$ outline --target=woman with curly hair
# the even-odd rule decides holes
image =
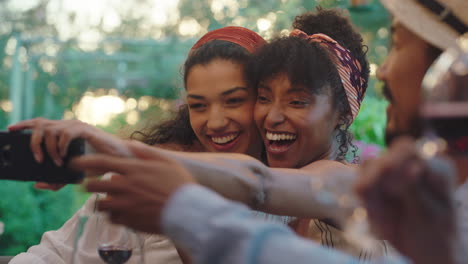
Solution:
[[[307,13],[296,17],[290,36],[275,39],[261,48],[252,56],[247,68],[247,75],[251,86],[257,88],[257,100],[254,111],[254,118],[263,141],[268,168],[261,164],[250,159],[233,159],[231,155],[193,155],[159,150],[159,155],[172,157],[182,162],[200,183],[214,189],[229,198],[243,201],[258,210],[281,215],[289,215],[300,217],[290,224],[300,235],[316,241],[325,247],[339,249],[366,261],[381,256],[387,251],[384,241],[373,250],[364,250],[348,242],[343,235],[340,217],[343,212],[337,203],[320,201],[320,191],[312,195],[311,185],[326,185],[323,189],[335,193],[350,193],[349,189],[357,166],[346,161],[345,156],[350,148],[355,148],[352,144],[352,136],[347,130],[357,115],[366,91],[369,71],[361,36],[352,27],[350,22],[337,11],[318,9],[317,12]],[[248,192],[243,192],[235,184],[253,186]],[[252,183],[252,178],[259,178],[258,182]],[[293,177],[297,177],[295,181],[287,181]],[[209,167],[202,163],[210,163]]]
[[[353,171],[356,165],[347,163],[345,157],[350,148],[356,148],[352,144],[352,136],[347,130],[357,115],[366,90],[369,71],[361,36],[352,29],[349,21],[337,15],[336,11],[319,9],[317,13],[307,13],[297,17],[293,23],[294,28],[289,36],[275,39],[260,49],[253,57],[247,69],[252,86],[257,87],[257,101],[254,112],[254,117],[264,142],[269,167],[288,168],[297,168],[314,173],[320,168],[340,169],[346,171]],[[380,257],[385,250],[385,244],[374,251],[365,250],[348,243],[338,225],[329,219],[317,217],[310,219],[298,219],[294,229],[300,234],[316,241],[329,248],[338,248],[364,260],[371,259],[372,255]]]
[[[146,143],[170,149],[189,151],[229,152],[246,154],[259,159],[262,151],[262,144],[252,116],[256,98],[255,88],[249,86],[244,73],[244,68],[253,52],[267,42],[256,33],[248,29],[240,27],[224,27],[207,33],[193,45],[184,64],[184,85],[187,92],[188,107],[184,106],[175,118],[160,125],[149,134],[138,132]],[[93,195],[86,202],[60,229],[44,233],[40,244],[32,247],[12,259],[11,263],[72,263],[72,258],[75,253],[74,263],[102,263],[97,250],[96,232],[110,232],[108,222],[104,221],[101,225],[90,224],[81,236],[81,240],[86,244],[86,248],[80,248],[74,253],[75,235],[80,223],[80,215],[92,214],[96,207],[97,195]],[[44,140],[50,155],[57,165],[61,165],[63,156],[59,153],[65,153],[69,140],[75,137],[83,137],[113,146],[113,138],[106,135],[99,137],[87,137],[87,135],[98,135],[96,128],[76,120],[58,120],[34,119],[21,122],[8,128],[14,130],[29,128],[33,129],[32,138],[32,149],[41,160],[44,154],[35,152],[40,148],[40,143]],[[175,263],[188,262],[169,240],[159,235],[141,234],[147,257],[158,263]],[[38,182],[38,187],[54,189],[63,187]],[[119,147],[111,148],[115,154],[125,155]],[[97,147],[97,151],[102,151],[102,148]],[[136,262],[131,258],[129,263]]]
[[[319,193],[311,193],[311,185],[318,183],[326,191],[337,193],[344,188],[344,192],[349,192],[350,183],[355,177],[355,166],[346,162],[345,157],[351,144],[351,136],[347,131],[358,112],[366,89],[369,72],[361,37],[338,11],[318,9],[317,13],[307,13],[296,18],[291,36],[273,40],[253,55],[247,68],[249,86],[256,87],[258,94],[254,111],[254,117],[265,147],[267,162],[270,168],[251,156],[229,154],[189,153],[170,151],[159,148],[151,148],[151,155],[169,157],[179,161],[192,172],[198,182],[211,188],[229,198],[246,203],[255,209],[275,214],[315,219],[297,220],[295,228],[305,236],[319,240],[322,245],[342,249],[367,259],[371,255],[351,247],[339,234],[340,221],[345,213],[337,202],[324,200]],[[193,129],[195,136],[184,142],[187,137],[165,132],[168,137],[159,137],[162,132],[157,132],[148,143],[157,144],[172,144],[190,146],[198,142],[202,145],[222,149],[236,141],[237,133],[215,136],[205,133],[202,128],[197,135],[190,110],[205,112],[209,108],[200,101],[201,96],[194,96],[195,103],[189,103],[189,120],[192,126],[172,127],[178,129]],[[98,138],[102,132],[95,131],[85,136],[89,139]],[[289,177],[298,177],[298,181],[288,181]]]
[[[347,131],[358,112],[367,87],[369,71],[361,36],[353,28],[349,20],[343,16],[336,10],[325,10],[318,8],[317,12],[306,13],[295,18],[290,36],[275,39],[261,48],[252,56],[247,68],[247,76],[251,87],[257,87],[257,100],[254,111],[254,117],[265,147],[265,154],[268,166],[275,169],[269,169],[257,162],[232,160],[227,165],[225,161],[233,156],[205,156],[203,162],[211,162],[209,168],[205,168],[203,164],[194,165],[196,159],[202,160],[202,156],[195,157],[180,153],[160,152],[186,162],[201,183],[212,188],[228,197],[245,202],[259,210],[282,215],[290,215],[301,217],[289,223],[300,235],[314,240],[327,247],[340,249],[359,257],[364,260],[379,256],[386,250],[386,245],[382,243],[382,249],[375,252],[363,250],[348,243],[344,237],[336,218],[339,208],[319,203],[318,198],[313,200],[300,198],[303,193],[310,192],[310,185],[307,181],[300,187],[292,187],[287,177],[313,176],[315,178],[326,177],[329,173],[338,176],[322,180],[328,184],[327,189],[337,193],[350,181],[357,165],[348,163],[345,158],[349,149],[356,150],[352,143],[352,135]],[[256,185],[246,181],[245,174],[254,177],[259,174],[264,182],[257,183],[256,189],[266,188],[264,192],[254,194],[253,202],[249,199],[256,190],[243,191],[235,185]],[[304,212],[302,206],[307,200],[310,212]],[[239,183],[233,180],[242,178],[240,171],[244,173],[244,182]],[[240,167],[256,168],[257,172],[253,173]],[[285,190],[296,190],[297,194],[289,193]],[[262,201],[257,197],[266,197]],[[234,169],[223,170],[230,167]]]

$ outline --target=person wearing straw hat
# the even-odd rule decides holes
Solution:
[[[387,114],[388,118],[386,129],[387,144],[400,134],[414,134],[414,121],[418,113],[417,109],[421,100],[421,83],[424,76],[429,67],[442,52],[454,45],[459,37],[468,31],[468,0],[380,0],[393,17],[392,30],[392,46],[386,61],[382,64],[377,73],[377,77],[385,83],[384,93],[390,103]]]
[[[144,201],[153,203],[151,221],[145,221],[147,225],[133,227],[155,232],[163,230],[195,256],[193,261],[200,263],[307,263],[314,261],[321,263],[360,263],[355,258],[339,252],[332,252],[313,243],[299,238],[284,227],[270,223],[263,223],[247,217],[247,208],[227,200],[202,187],[194,185],[190,172],[186,171],[175,160],[164,159],[150,163],[144,160],[149,155],[147,147],[134,142],[127,145],[138,159],[126,159],[102,155],[82,158],[73,162],[76,167],[96,170],[111,169],[119,173],[114,184],[94,185],[94,191],[106,191],[116,195],[126,193],[128,184],[142,184],[149,188],[157,170],[161,176],[170,174],[170,180],[155,184],[153,196],[149,192],[139,197]],[[421,93],[421,81],[429,66],[442,51],[455,44],[457,38],[465,32],[467,23],[466,1],[381,0],[394,16],[393,31],[393,46],[388,59],[379,70],[379,77],[387,83],[386,93],[390,100],[387,134],[388,141],[401,135],[413,134],[412,122],[416,116]],[[383,223],[412,224],[405,229],[389,229],[408,236],[393,236],[394,245],[415,263],[463,263],[464,258],[456,258],[465,251],[450,242],[453,227],[450,186],[445,180],[444,174],[450,174],[451,166],[442,160],[441,171],[411,166],[405,171],[391,171],[399,163],[387,163],[398,158],[400,162],[420,162],[411,139],[401,139],[391,147],[388,155],[364,168],[363,175],[368,184],[360,184],[359,192],[364,197],[372,220],[379,221],[373,217],[373,208],[366,191],[385,187],[372,180],[400,172],[400,179],[407,180],[410,186],[414,179],[428,178],[429,184],[398,190],[405,192],[407,200],[402,199],[403,205],[419,210],[417,214],[400,214]],[[100,208],[114,213],[114,219],[124,222],[117,209],[118,205],[106,200]],[[405,259],[382,259],[378,263],[406,263]],[[408,217],[423,217],[419,223]],[[383,171],[378,169],[389,165],[391,170]],[[383,232],[377,233],[381,235],[394,235]],[[186,225],[187,220],[191,222],[190,226]],[[434,200],[443,202],[438,204]]]
[[[468,243],[468,172],[466,157],[449,156],[450,161],[435,159],[429,163],[421,157],[418,145],[409,136],[414,138],[419,136],[418,117],[422,99],[422,81],[428,70],[441,53],[447,53],[449,49],[457,45],[466,58],[468,51],[468,0],[380,0],[393,17],[392,26],[392,45],[389,55],[377,72],[377,77],[385,83],[384,94],[389,102],[387,111],[386,142],[390,147],[385,155],[376,160],[366,163],[362,170],[362,176],[357,184],[357,190],[366,205],[372,230],[382,238],[388,240],[405,255],[410,256],[415,263],[466,263]],[[457,214],[453,214],[452,194],[446,180],[452,176],[459,185],[455,193]]]
[[[448,263],[451,257],[454,262],[464,263],[468,237],[468,190],[466,160],[462,162],[460,157],[452,155],[448,158],[456,165],[443,168],[436,162],[429,163],[420,158],[418,147],[414,140],[400,136],[418,137],[420,133],[417,120],[422,101],[422,81],[428,69],[439,55],[463,41],[468,41],[468,0],[380,0],[393,17],[392,28],[392,45],[389,55],[377,72],[377,77],[385,83],[384,93],[389,103],[387,111],[386,140],[390,146],[386,155],[366,165],[357,188],[367,206],[373,230],[392,243],[404,254],[418,246],[406,242],[409,236],[420,236],[422,241],[413,241],[424,245],[419,252],[412,252],[413,261],[420,263]],[[459,173],[453,172],[459,186],[456,191],[458,220],[450,216],[451,205],[427,200],[427,192],[442,193],[447,186],[430,176],[438,170],[442,170],[440,177],[448,176],[455,167]],[[429,229],[431,225],[438,228]],[[451,254],[451,250],[458,254]],[[427,206],[432,206],[429,211]]]

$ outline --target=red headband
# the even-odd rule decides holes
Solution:
[[[237,44],[252,53],[258,48],[267,43],[262,37],[253,31],[242,27],[232,26],[228,27],[224,27],[219,29],[213,30],[207,33],[199,40],[195,43],[190,52],[192,52],[203,45],[213,40],[222,40]]]
[[[356,118],[366,91],[367,84],[365,79],[361,77],[362,71],[361,65],[358,60],[354,58],[354,57],[349,50],[343,47],[330,37],[322,33],[309,35],[298,29],[294,29],[289,36],[302,38],[310,41],[319,43],[323,47],[327,49],[331,55],[331,59],[336,66],[341,80],[346,93],[348,102],[350,107],[353,120]]]

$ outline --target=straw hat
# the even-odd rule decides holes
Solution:
[[[381,0],[382,3],[388,10],[392,14],[394,18],[420,37],[433,45],[443,50],[445,50],[455,44],[456,40],[461,34],[452,28],[452,27],[442,20],[448,15],[453,15],[466,26],[468,26],[468,0],[428,0],[424,1],[418,0]],[[422,4],[419,2],[435,2],[445,7],[445,9],[439,14],[434,13]]]

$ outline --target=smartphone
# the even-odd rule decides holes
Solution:
[[[85,154],[85,141],[82,139],[74,139],[69,146],[62,166],[57,166],[47,152],[43,143],[42,147],[44,158],[42,163],[36,162],[30,147],[31,133],[27,131],[3,132],[0,131],[0,179],[23,181],[33,181],[51,183],[58,183],[67,184],[80,182],[84,177],[84,172],[74,170],[66,166],[71,158]]]

